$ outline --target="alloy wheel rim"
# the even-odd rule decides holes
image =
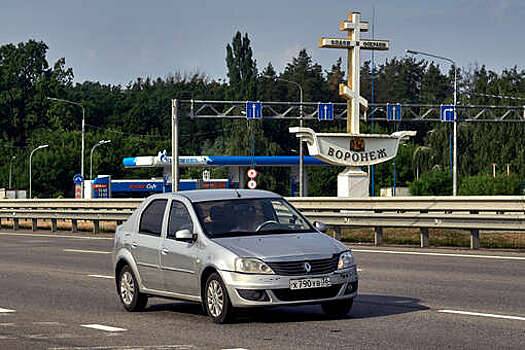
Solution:
[[[127,305],[129,305],[132,303],[135,292],[134,280],[130,272],[126,271],[122,276],[121,278],[120,289],[120,293],[122,301]]]
[[[221,286],[217,280],[212,280],[209,284],[207,292],[207,301],[208,309],[210,313],[213,317],[217,317],[221,315],[224,307],[224,294],[223,290]]]

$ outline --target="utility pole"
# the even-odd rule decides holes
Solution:
[[[16,156],[12,156],[10,160],[9,171],[9,175],[8,188],[11,189],[12,189],[12,170],[13,162],[16,158]]]
[[[457,184],[458,180],[457,161],[457,143],[458,129],[457,106],[457,64],[453,59],[446,57],[424,52],[420,51],[406,49],[406,53],[410,54],[417,55],[425,56],[445,61],[451,64],[454,70],[454,81],[453,104],[454,108],[453,135],[453,141],[454,139],[453,148],[453,196],[457,196]]]
[[[64,99],[49,97],[45,98],[52,101],[64,103],[72,104],[80,107],[82,111],[81,134],[81,172],[82,180],[84,181],[85,177],[84,165],[85,147],[85,108],[81,103]],[[81,198],[84,198],[84,182],[82,184],[82,191]]]
[[[179,167],[178,142],[178,114],[179,104],[177,99],[173,99],[172,102],[172,147],[171,173],[172,181],[172,192],[178,192]]]
[[[32,158],[34,153],[39,150],[48,147],[48,144],[44,144],[46,145],[41,145],[31,151],[29,158],[29,197],[31,200],[32,196]]]

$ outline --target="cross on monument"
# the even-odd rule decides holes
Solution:
[[[322,37],[319,42],[319,48],[329,48],[346,49],[348,52],[347,68],[348,74],[347,85],[343,84],[339,84],[339,94],[343,97],[348,100],[347,117],[347,133],[356,135],[360,134],[359,125],[359,118],[361,105],[365,111],[368,107],[368,101],[364,98],[360,96],[360,49],[371,50],[389,50],[389,41],[385,40],[369,40],[361,39],[360,34],[368,31],[368,22],[361,21],[359,12],[350,12],[347,20],[340,21],[339,27],[340,31],[346,31],[348,34],[348,38],[338,38]]]

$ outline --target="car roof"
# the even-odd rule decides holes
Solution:
[[[281,196],[275,193],[269,191],[259,190],[237,189],[203,189],[199,190],[191,190],[172,193],[168,193],[153,195],[154,198],[171,198],[184,197],[188,199],[192,202],[217,201],[220,200],[248,199],[253,198],[281,198]]]

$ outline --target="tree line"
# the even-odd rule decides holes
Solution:
[[[86,111],[86,163],[89,167],[89,149],[101,139],[111,139],[112,143],[96,150],[94,157],[95,174],[110,174],[117,178],[147,178],[160,175],[160,169],[125,170],[121,165],[123,156],[153,155],[165,149],[170,151],[170,99],[298,101],[299,92],[296,86],[274,78],[282,78],[299,83],[304,91],[304,100],[312,102],[324,101],[345,102],[338,96],[338,85],[346,80],[341,57],[325,70],[304,48],[279,72],[270,64],[258,67],[248,34],[237,32],[226,46],[225,59],[228,80],[213,80],[201,73],[191,74],[168,72],[165,78],[140,77],[123,86],[92,81],[74,83],[74,72],[63,57],[52,64],[47,59],[48,46],[44,42],[32,40],[23,43],[0,45],[0,187],[7,187],[10,167],[12,162],[14,188],[28,188],[28,156],[30,151],[40,144],[49,144],[49,148],[38,152],[33,159],[33,193],[39,196],[73,196],[72,176],[80,170],[80,123],[82,112],[79,107],[50,101],[46,97],[57,97],[82,103]],[[525,103],[517,99],[505,100],[487,95],[506,95],[525,98],[525,72],[515,67],[496,72],[479,65],[466,71],[455,66],[446,71],[435,63],[410,57],[396,57],[374,66],[368,61],[361,66],[361,93],[369,102],[384,103],[389,102],[435,104],[452,102],[453,73],[456,68],[459,78],[459,104],[516,105]],[[520,193],[525,171],[524,125],[517,123],[491,123],[463,124],[459,128],[459,158],[460,194],[480,194],[487,189],[483,181],[491,183],[492,163],[497,163],[498,174],[505,185],[490,187],[495,194]],[[389,133],[397,129],[415,130],[419,133],[411,142],[401,148],[396,161],[376,166],[375,189],[392,186],[395,177],[397,186],[410,186],[414,194],[451,194],[449,163],[449,140],[450,126],[439,123],[406,123],[396,124],[363,122],[361,132]],[[297,154],[297,140],[287,129],[297,121],[269,120],[248,121],[242,120],[192,120],[183,117],[180,122],[181,155],[282,155]],[[336,167],[308,169],[311,195],[334,195],[336,191],[336,176],[343,169]],[[286,194],[289,190],[288,170],[279,168],[263,170],[259,179],[260,187]],[[345,121],[323,123],[308,121],[306,125],[318,131],[332,132],[345,130]],[[200,177],[199,171],[186,169],[182,177]],[[212,176],[226,176],[223,169],[213,169]],[[510,164],[511,176],[505,177],[506,164]]]

